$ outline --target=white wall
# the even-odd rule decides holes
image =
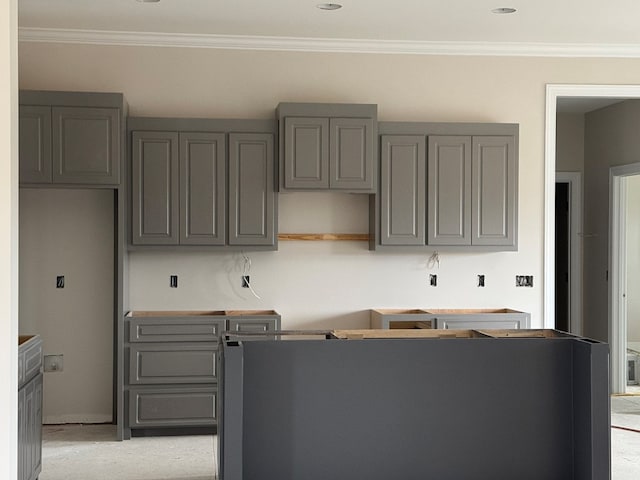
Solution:
[[[238,272],[230,278],[225,268],[236,263],[231,255],[183,253],[133,253],[130,258],[132,309],[261,307],[282,310],[284,326],[365,326],[365,308],[426,306],[443,307],[506,306],[531,312],[533,326],[542,326],[544,118],[546,83],[637,83],[640,79],[640,61],[634,60],[553,59],[494,57],[447,57],[429,56],[232,51],[204,49],[29,44],[23,43],[20,50],[20,88],[124,92],[132,115],[256,118],[272,118],[278,101],[378,103],[380,120],[498,122],[520,123],[519,251],[515,253],[471,254],[443,254],[440,270],[440,287],[427,289],[425,263],[431,252],[370,253],[362,243],[337,244],[322,242],[299,244],[281,242],[279,252],[252,254],[254,285],[264,300],[250,299],[246,291],[236,292]],[[324,208],[319,202],[306,209],[283,211],[280,220],[294,229]],[[585,335],[607,339],[606,315],[585,326]],[[534,289],[514,288],[516,274],[534,274]],[[177,273],[184,277],[178,290],[168,290],[168,274]],[[487,274],[487,288],[475,288],[475,274]],[[345,211],[366,210],[357,201]]]
[[[42,338],[44,355],[63,354],[63,371],[44,373],[43,404],[43,420],[45,424],[68,423],[103,423],[112,421],[113,324],[114,252],[114,192],[107,189],[35,189],[21,188],[20,193],[20,244],[19,281],[20,334],[38,333]],[[56,288],[56,278],[59,274],[65,276],[65,285],[63,289]]]
[[[17,287],[18,273],[18,221],[17,132],[17,90],[18,86],[17,69],[17,0],[0,1],[0,266],[0,346],[0,411],[4,413],[0,414],[0,478],[13,479],[17,477],[17,393],[17,348],[18,326],[18,291]]]
[[[626,178],[627,198],[626,240],[627,250],[627,289],[626,293],[627,305],[627,318],[628,322],[627,337],[629,342],[640,342],[640,175],[635,175]]]

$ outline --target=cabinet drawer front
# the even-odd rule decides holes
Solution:
[[[528,328],[528,326],[525,318],[484,319],[480,318],[472,319],[450,318],[438,318],[436,322],[438,329],[517,329]]]
[[[38,374],[41,370],[42,366],[42,340],[38,338],[37,339],[33,339],[19,348],[19,371],[18,375],[19,379],[19,386],[23,385]]]
[[[249,333],[260,332],[268,332],[280,329],[279,328],[280,322],[280,317],[259,317],[233,319],[229,319],[228,330],[232,332],[236,332],[241,333],[245,332]],[[273,338],[273,336],[249,336],[245,337],[235,337],[233,338],[247,340]]]
[[[220,334],[225,328],[225,319],[198,318],[135,318],[129,321],[129,342],[217,342]]]
[[[129,416],[131,428],[142,427],[151,427],[174,426],[178,427],[191,426],[210,426],[216,424],[217,389],[213,387],[192,387],[194,388],[175,389],[165,388],[161,389],[131,388],[129,394]]]
[[[129,384],[208,383],[217,382],[217,344],[213,345],[198,344],[188,345],[174,345],[170,344],[162,345],[131,345],[130,350],[130,367]]]

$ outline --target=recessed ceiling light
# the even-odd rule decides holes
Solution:
[[[161,1],[159,0],[137,0],[137,2],[142,3],[158,3]]]
[[[341,4],[333,3],[322,3],[317,5],[317,8],[324,10],[337,10],[343,7],[342,6]]]
[[[496,8],[490,11],[493,13],[496,14],[511,14],[516,12],[516,9],[511,7],[499,7],[501,8]]]

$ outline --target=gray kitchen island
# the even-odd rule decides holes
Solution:
[[[220,479],[227,480],[287,479],[334,480],[361,478],[366,480],[413,479],[463,480],[468,479],[587,479],[610,479],[610,418],[607,344],[550,330],[450,330],[366,331],[332,331],[324,338],[309,340],[244,341],[229,335],[223,339],[221,351],[221,401],[219,405],[219,441]]]

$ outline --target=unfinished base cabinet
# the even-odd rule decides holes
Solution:
[[[464,329],[530,329],[530,314],[528,313],[505,308],[500,309],[376,309],[370,310],[370,324],[372,329]]]
[[[43,387],[42,360],[42,340],[37,336],[21,336],[19,340],[18,369],[18,480],[36,480],[42,468],[42,409]]]
[[[331,339],[248,342],[224,341],[222,347],[222,390],[219,438],[220,479],[225,480],[278,480],[431,479],[601,480],[610,478],[609,348],[606,344],[549,330],[472,331],[421,330],[421,338],[368,338],[365,331],[335,333]]]
[[[125,348],[125,361],[128,368],[125,389],[125,402],[128,413],[125,417],[125,438],[130,438],[131,434],[160,431],[170,432],[201,430],[212,430],[217,424],[217,413],[219,370],[218,358],[220,337],[224,331],[265,331],[279,329],[280,317],[275,311],[246,311],[238,312],[216,311],[165,312],[153,311],[134,311],[125,316],[126,343]]]

